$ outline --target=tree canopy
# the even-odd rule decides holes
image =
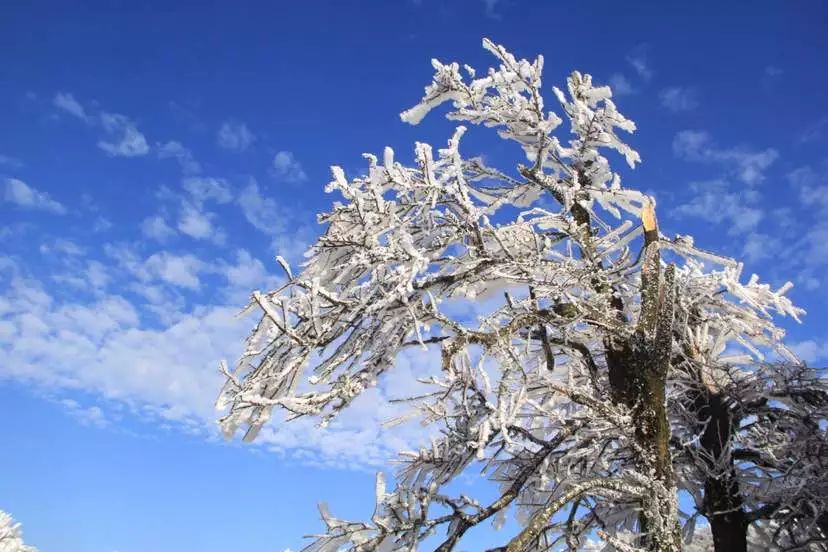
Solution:
[[[667,236],[659,229],[655,198],[623,184],[606,155],[618,155],[633,169],[641,158],[622,138],[637,127],[617,110],[608,86],[597,86],[590,75],[573,71],[564,90],[553,87],[554,110],[548,110],[542,90],[543,57],[519,60],[500,45],[482,41],[498,64],[479,77],[472,67],[433,61],[434,75],[421,101],[400,116],[413,125],[447,102],[449,120],[495,130],[501,139],[517,144],[523,152],[512,166],[494,167],[487,158],[462,156],[460,143],[468,127],[459,125],[444,149],[417,142],[414,167],[403,165],[387,147],[381,159],[367,153],[368,172],[349,179],[338,166],[327,189],[343,197],[318,219],[326,226],[297,273],[279,258],[288,280],[280,289],[253,293],[250,307],[262,314],[235,369],[222,366],[227,379],[218,401],[223,429],[231,437],[240,427],[251,440],[278,408],[292,418],[311,416],[326,424],[388,373],[405,350],[439,351],[439,371],[422,374],[421,389],[411,389],[412,412],[433,429],[431,445],[402,453],[393,487],[377,475],[375,515],[364,523],[340,520],[321,508],[325,529],[306,550],[318,552],[413,550],[426,539],[437,538],[437,551],[453,550],[472,526],[514,515],[521,529],[491,549],[513,552],[560,549],[653,550],[674,552],[693,539],[699,516],[707,518],[717,551],[746,550],[749,541],[782,549],[822,545],[828,535],[826,465],[826,388],[820,375],[785,348],[778,317],[798,319],[805,313],[785,296],[791,284],[774,289],[754,275],[745,278],[739,261],[698,248],[690,235]],[[468,469],[482,471],[501,493],[489,503],[449,492],[449,484]],[[680,511],[679,492],[691,498],[692,512]]]

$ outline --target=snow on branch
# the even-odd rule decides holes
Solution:
[[[0,509],[0,552],[37,552],[37,548],[24,544],[20,523],[16,523],[9,514]]]
[[[679,517],[675,489],[716,473],[736,454],[697,446],[707,425],[705,398],[731,390],[753,425],[738,426],[756,471],[787,468],[776,455],[808,449],[799,439],[778,438],[769,449],[752,450],[759,437],[771,440],[786,419],[804,431],[804,413],[814,409],[794,400],[796,377],[763,367],[766,354],[787,355],[786,371],[802,365],[785,348],[773,317],[804,314],[786,296],[789,284],[775,290],[753,277],[742,283],[741,264],[695,247],[691,236],[664,237],[655,223],[655,200],[623,185],[603,153],[613,150],[633,168],[641,159],[617,132],[633,133],[635,125],[618,112],[607,86],[594,86],[591,75],[573,72],[564,91],[553,89],[560,116],[546,109],[541,87],[543,57],[527,62],[486,39],[483,44],[499,64],[478,78],[474,70],[433,60],[434,76],[420,103],[400,116],[414,125],[440,105],[450,101],[449,119],[496,129],[501,138],[520,144],[525,158],[497,169],[460,153],[465,127],[460,125],[441,149],[417,142],[412,167],[397,161],[390,147],[380,157],[366,153],[367,174],[350,178],[337,166],[326,189],[340,197],[318,221],[326,227],[297,272],[278,260],[289,280],[281,289],[253,293],[250,307],[261,315],[235,368],[222,367],[226,382],[216,403],[228,438],[242,428],[251,440],[279,408],[292,418],[311,416],[325,426],[394,368],[400,355],[440,349],[440,366],[420,370],[421,389],[411,389],[412,415],[436,429],[432,442],[401,453],[394,488],[378,478],[374,514],[368,523],[339,520],[320,507],[325,529],[306,550],[317,552],[348,550],[413,550],[430,535],[443,535],[439,550],[452,550],[469,528],[491,519],[498,525],[509,511],[524,528],[506,544],[508,550],[541,550],[563,541],[571,547],[585,545],[600,529],[608,543],[622,543],[618,536],[635,530],[649,550],[677,550]],[[454,479],[472,469],[481,470],[502,493],[489,505],[445,491]],[[792,504],[773,490],[779,516],[821,503],[818,499]],[[761,403],[762,393],[781,393],[790,415],[782,415],[775,399]],[[570,125],[564,142],[555,134],[565,119]],[[736,369],[737,360],[763,368]],[[667,264],[661,252],[675,252]]]

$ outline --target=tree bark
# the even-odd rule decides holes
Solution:
[[[641,279],[641,311],[636,331],[630,341],[624,342],[609,340],[605,343],[610,383],[614,399],[630,408],[635,426],[635,439],[641,452],[636,459],[637,469],[653,478],[653,495],[642,504],[640,519],[643,547],[654,552],[673,552],[681,550],[681,546],[671,458],[669,446],[670,430],[666,409],[666,380],[670,362],[675,302],[674,266],[669,266],[662,274],[658,240],[659,236],[653,205],[645,205],[642,211],[642,221],[644,228],[644,255]]]
[[[704,495],[703,512],[710,523],[716,552],[746,552],[748,523],[742,500],[733,459],[729,453],[731,438],[735,429],[735,421],[724,397],[716,391],[706,389],[701,391],[696,401],[696,410],[699,424],[704,427],[700,440],[700,444],[705,453],[705,460],[710,468],[716,475],[707,477],[704,484]],[[726,467],[722,469],[722,462],[726,462]]]

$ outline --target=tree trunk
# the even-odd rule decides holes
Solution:
[[[715,477],[708,477],[705,482],[703,512],[710,523],[716,552],[746,552],[748,523],[742,501],[733,459],[729,452],[731,438],[735,429],[735,422],[726,402],[720,393],[705,388],[696,400],[696,411],[699,424],[705,428],[700,439],[700,444],[705,453],[706,461],[711,470],[719,470]],[[723,470],[722,461],[726,458],[727,466]]]
[[[652,495],[643,500],[640,520],[643,547],[654,552],[676,552],[681,550],[681,544],[671,458],[669,446],[670,430],[666,409],[666,380],[670,363],[675,303],[674,266],[669,266],[662,274],[658,242],[659,236],[654,211],[651,205],[645,205],[641,213],[645,239],[641,280],[641,311],[635,334],[630,341],[620,343],[610,340],[606,343],[609,377],[614,399],[630,409],[635,426],[635,438],[641,452],[636,459],[637,469],[653,479]]]

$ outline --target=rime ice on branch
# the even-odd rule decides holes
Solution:
[[[0,552],[37,552],[37,549],[24,543],[20,526],[20,523],[15,523],[11,516],[0,509]]]
[[[318,219],[327,227],[296,274],[280,259],[289,279],[281,289],[253,295],[250,307],[262,315],[236,368],[222,367],[227,379],[217,404],[228,437],[241,427],[252,440],[277,407],[293,418],[312,415],[325,425],[393,368],[403,350],[440,349],[441,370],[412,391],[412,409],[441,431],[429,447],[402,453],[394,487],[378,475],[374,516],[367,522],[344,522],[321,508],[325,529],[306,550],[411,550],[433,535],[441,551],[453,550],[471,527],[490,520],[498,527],[506,515],[516,515],[522,529],[504,537],[502,550],[521,551],[585,547],[596,538],[618,550],[680,550],[682,525],[693,534],[677,507],[676,490],[694,484],[693,495],[724,470],[734,478],[737,495],[739,478],[779,479],[771,467],[742,468],[705,446],[710,393],[746,393],[755,398],[738,428],[741,446],[767,461],[804,445],[795,437],[772,438],[777,430],[766,422],[775,400],[761,402],[762,382],[781,393],[786,376],[763,363],[767,354],[784,359],[781,370],[806,370],[784,347],[771,315],[798,317],[803,313],[784,296],[789,286],[774,290],[753,276],[743,283],[741,263],[696,248],[689,236],[666,237],[658,230],[654,199],[623,185],[604,154],[612,149],[633,168],[641,159],[618,135],[635,131],[635,125],[618,112],[607,86],[594,86],[590,75],[573,72],[564,91],[553,87],[556,113],[547,109],[541,92],[542,56],[532,62],[514,57],[502,47],[483,40],[499,65],[478,78],[471,67],[433,61],[434,77],[421,102],[401,117],[414,125],[443,103],[450,103],[449,119],[496,129],[500,138],[520,145],[523,163],[497,168],[460,153],[465,126],[459,126],[444,149],[417,143],[415,167],[400,164],[387,147],[381,161],[367,153],[368,175],[350,179],[336,166],[328,189],[344,198]],[[446,492],[447,484],[467,470],[481,470],[502,493],[489,504]],[[475,320],[447,305],[483,296],[503,301]],[[742,508],[771,510],[756,481],[742,495]],[[717,513],[701,499],[696,512],[714,519]],[[786,483],[772,483],[774,499],[788,505],[781,493]],[[816,495],[807,506],[818,507],[826,494]]]

